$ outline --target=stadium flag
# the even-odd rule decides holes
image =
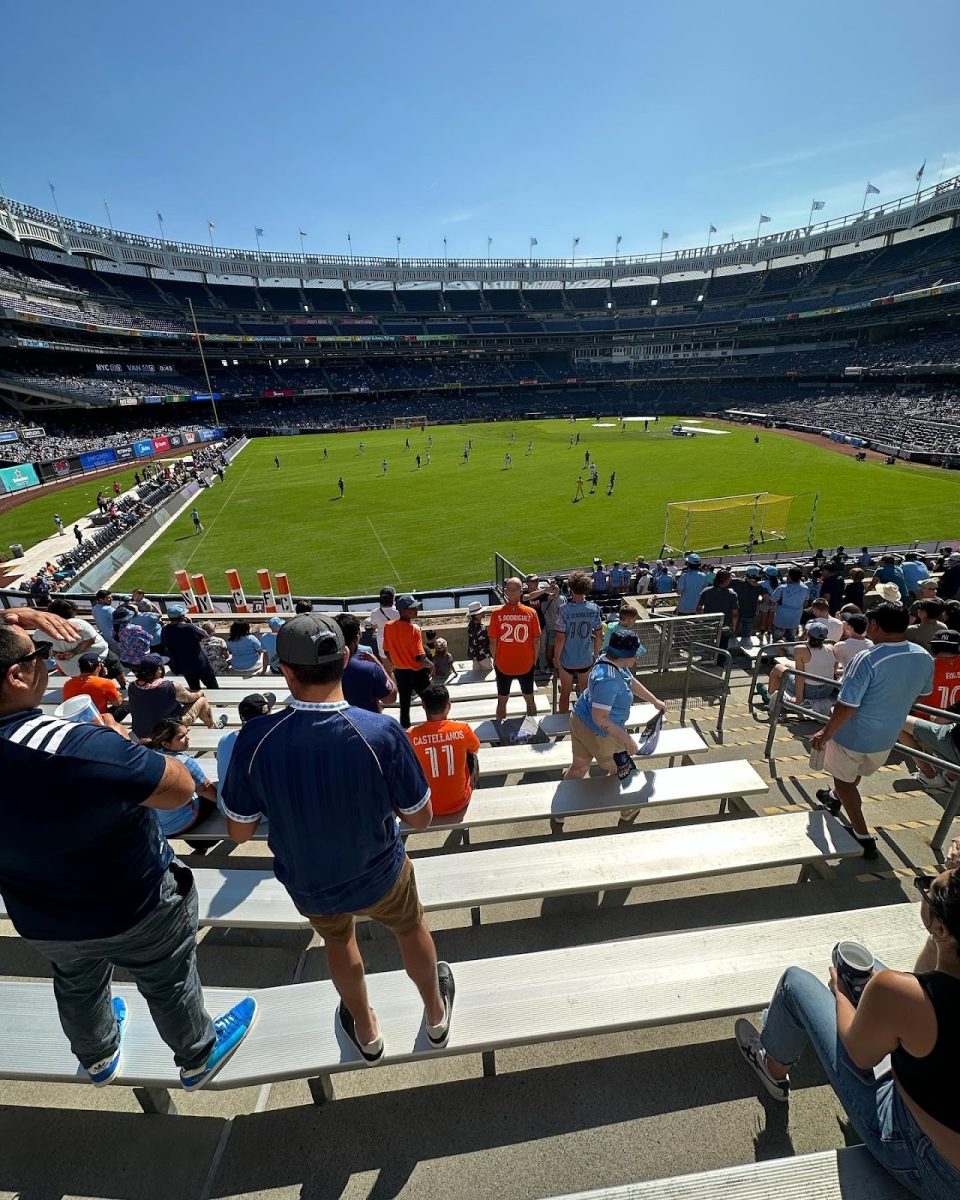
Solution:
[[[216,224],[208,219],[207,225],[208,223],[208,229],[212,231],[216,229]]]
[[[821,200],[814,199],[812,202],[812,211],[818,211],[822,210],[825,206],[825,202]]]
[[[870,182],[867,182],[866,193],[867,195],[874,194],[880,194],[880,189],[878,188]]]
[[[767,215],[760,213],[759,223],[762,225],[764,223],[769,223],[772,219]]]
[[[304,238],[308,237],[308,236],[307,232],[300,229],[299,232],[299,236],[300,238]]]
[[[261,227],[255,227],[255,235],[258,237],[262,237],[264,234],[264,229]]]
[[[158,210],[156,214],[160,231],[161,241],[165,241],[164,224],[164,219],[162,214]]]
[[[918,184],[922,182],[923,177],[925,169],[926,160],[924,160],[921,166],[917,172],[915,177]]]
[[[716,227],[712,224],[711,223],[709,227],[709,231],[712,235],[713,234],[717,232],[717,227]]]

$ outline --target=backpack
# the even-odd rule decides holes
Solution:
[[[139,625],[127,623],[119,633],[120,658],[122,662],[131,665],[136,665],[142,662],[145,656],[151,652],[151,638],[146,629]]]

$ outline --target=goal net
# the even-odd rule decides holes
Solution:
[[[396,428],[423,428],[427,423],[427,419],[424,414],[419,416],[406,416],[393,418],[393,426]]]
[[[789,536],[789,519],[795,497],[764,492],[696,500],[672,502],[667,505],[662,553],[677,554],[745,548],[772,542],[785,542]]]

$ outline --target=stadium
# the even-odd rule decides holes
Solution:
[[[434,10],[321,14],[307,6],[141,14],[136,58],[106,16],[48,51],[0,197],[0,1193],[25,1197],[496,1200],[960,1200],[960,1119],[954,1093],[960,966],[960,159],[906,158],[937,113],[892,114],[877,88],[873,122],[822,79],[843,38],[793,60],[793,34],[771,9],[740,45],[693,52],[691,6],[658,14],[663,43],[635,58],[644,23],[624,5],[605,13],[623,44],[560,75],[563,38],[592,34],[584,12]],[[586,254],[535,219],[516,243],[503,235],[559,178],[585,244],[633,187],[648,230],[654,201],[674,204],[645,251]],[[793,197],[832,154],[832,178],[800,219],[716,217],[694,238],[691,192],[735,214],[751,170]],[[92,161],[72,203],[27,172],[67,173],[36,128],[48,113],[56,90],[56,124]],[[842,73],[859,103],[879,64],[873,38],[920,35],[876,12]],[[228,245],[248,186],[288,249]],[[754,164],[718,165],[710,150],[745,126]],[[175,204],[206,219],[205,242],[169,238]],[[825,145],[809,151],[781,98],[801,98]],[[852,189],[853,162],[881,146],[895,164]],[[432,256],[408,254],[427,240],[409,213],[436,210]],[[907,93],[916,71],[895,45],[888,73]],[[941,52],[923,27],[932,102]],[[312,196],[303,225],[290,225],[290,193]],[[24,65],[9,61],[12,100],[24,92]],[[835,132],[815,115],[828,92]]]

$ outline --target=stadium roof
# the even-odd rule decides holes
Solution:
[[[44,248],[108,270],[142,273],[144,268],[201,273],[208,276],[237,276],[263,279],[342,280],[355,284],[379,282],[387,286],[426,283],[530,284],[544,281],[596,286],[685,273],[694,274],[816,254],[841,247],[881,242],[885,237],[955,217],[960,210],[960,180],[960,175],[887,204],[817,224],[771,233],[748,240],[640,255],[582,259],[512,258],[448,259],[263,252],[175,242],[138,234],[125,233],[68,218],[0,196],[0,238]]]

